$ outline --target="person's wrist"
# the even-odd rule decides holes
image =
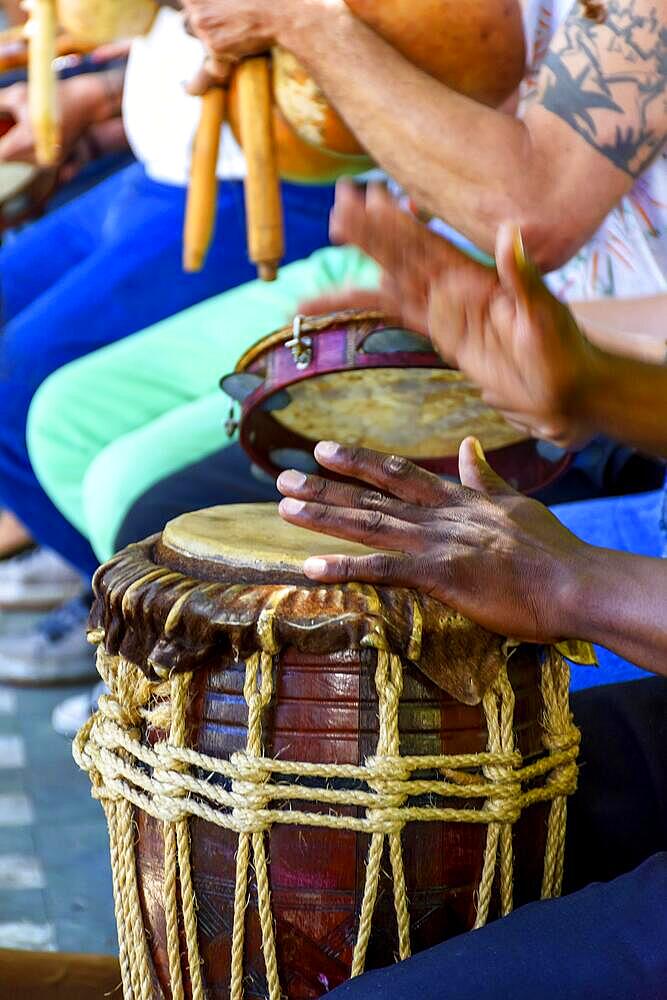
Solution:
[[[602,550],[576,539],[576,546],[568,560],[559,567],[549,603],[554,620],[549,632],[558,640],[575,639],[594,642],[599,639],[599,626],[600,608],[605,590],[605,581],[609,568],[601,555]]]
[[[615,392],[615,380],[619,359],[587,341],[582,354],[581,374],[577,390],[573,397],[574,416],[579,426],[585,429],[587,436],[591,437],[603,430],[601,422],[601,406],[607,397]]]

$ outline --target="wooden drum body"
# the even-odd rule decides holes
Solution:
[[[305,472],[317,471],[312,449],[319,440],[335,439],[346,445],[359,445],[406,456],[434,473],[458,477],[458,447],[466,435],[475,434],[482,442],[496,471],[524,493],[536,492],[561,474],[571,460],[563,450],[527,438],[482,401],[479,391],[462,374],[445,366],[427,338],[413,332],[391,328],[379,313],[352,311],[314,318],[297,318],[293,327],[280,330],[261,341],[241,358],[233,374],[222,379],[222,389],[242,408],[239,422],[232,411],[228,430],[235,431],[238,422],[242,444],[257,467],[274,477],[288,467]]]
[[[214,509],[178,518],[162,534],[117,556],[96,574],[91,640],[99,643],[98,664],[111,692],[77,738],[74,755],[89,774],[108,815],[125,998],[317,998],[366,967],[385,965],[509,911],[518,902],[558,894],[562,877],[566,798],[576,785],[578,734],[568,711],[568,668],[557,649],[514,648],[433,601],[406,591],[358,586],[313,586],[300,574],[303,557],[330,549],[332,542],[282,523],[272,505]],[[335,549],[357,553],[361,548],[336,541]]]

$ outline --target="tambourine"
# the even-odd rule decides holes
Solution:
[[[241,443],[256,468],[273,477],[288,467],[309,473],[319,470],[312,451],[319,440],[334,439],[349,446],[361,446],[406,456],[419,465],[439,475],[458,478],[458,449],[463,438],[472,433],[479,438],[494,469],[514,487],[528,494],[542,489],[564,472],[570,460],[566,451],[525,436],[482,400],[480,392],[462,373],[447,367],[424,335],[390,325],[380,313],[370,311],[350,311],[314,318],[297,317],[292,327],[282,329],[257,342],[239,361],[234,372],[221,380],[221,387],[233,402],[226,428],[230,436],[239,431]]]

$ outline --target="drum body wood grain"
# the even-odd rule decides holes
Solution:
[[[575,788],[578,739],[567,704],[568,673],[559,652],[527,646],[509,652],[505,643],[428,598],[390,588],[311,586],[300,573],[304,556],[324,552],[329,541],[282,523],[273,505],[217,508],[178,518],[160,536],[126,550],[97,572],[90,638],[101,643],[98,664],[111,692],[75,741],[75,755],[108,812],[125,1000],[152,982],[152,997],[234,997],[302,1000],[319,997],[364,968],[383,966],[505,913],[515,904],[557,893],[562,872],[565,796]],[[365,551],[359,546],[336,542],[349,555]]]
[[[370,839],[366,834],[276,827],[271,835],[271,890],[281,984],[290,1000],[319,997],[349,978]],[[374,753],[378,738],[377,701],[374,690],[375,657],[349,653],[317,657],[286,650],[278,662],[276,699],[267,720],[267,755],[313,762],[360,764]],[[412,948],[416,953],[469,929],[474,925],[476,898],[482,871],[486,833],[482,826],[432,823],[407,827],[402,838],[413,931]],[[200,943],[210,1000],[225,1000],[229,995],[232,921],[238,836],[196,819],[191,826],[193,871],[199,918]],[[407,669],[400,721],[402,754],[482,753],[489,738],[481,706],[464,706],[412,668]],[[200,752],[226,758],[245,746],[243,701],[244,663],[230,663],[199,674],[190,716],[192,739]],[[163,897],[164,876],[162,823],[139,813],[137,851],[144,919],[160,984],[170,996]],[[517,698],[517,733],[521,751],[528,760],[542,752],[537,652],[524,651],[511,666],[510,676]],[[546,834],[547,808],[542,805],[524,814],[515,829],[517,903],[539,898]],[[385,967],[398,952],[391,880],[384,876],[366,967]],[[260,1000],[267,997],[256,889],[253,885],[247,913],[246,998]],[[499,916],[499,901],[496,895],[491,916]]]

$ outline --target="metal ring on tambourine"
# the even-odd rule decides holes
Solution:
[[[423,334],[401,328],[378,311],[351,310],[324,316],[296,318],[292,326],[273,333],[250,348],[239,361],[234,372],[221,380],[221,386],[241,409],[240,420],[229,420],[230,430],[240,429],[240,441],[254,463],[274,477],[289,466],[308,473],[316,469],[312,452],[318,440],[335,439],[352,446],[363,446],[389,453],[400,453],[439,475],[457,477],[459,441],[471,433],[480,438],[495,469],[514,487],[529,493],[545,487],[567,467],[570,459],[563,450],[543,446],[515,429],[483,402],[480,392],[462,374],[447,367]]]

